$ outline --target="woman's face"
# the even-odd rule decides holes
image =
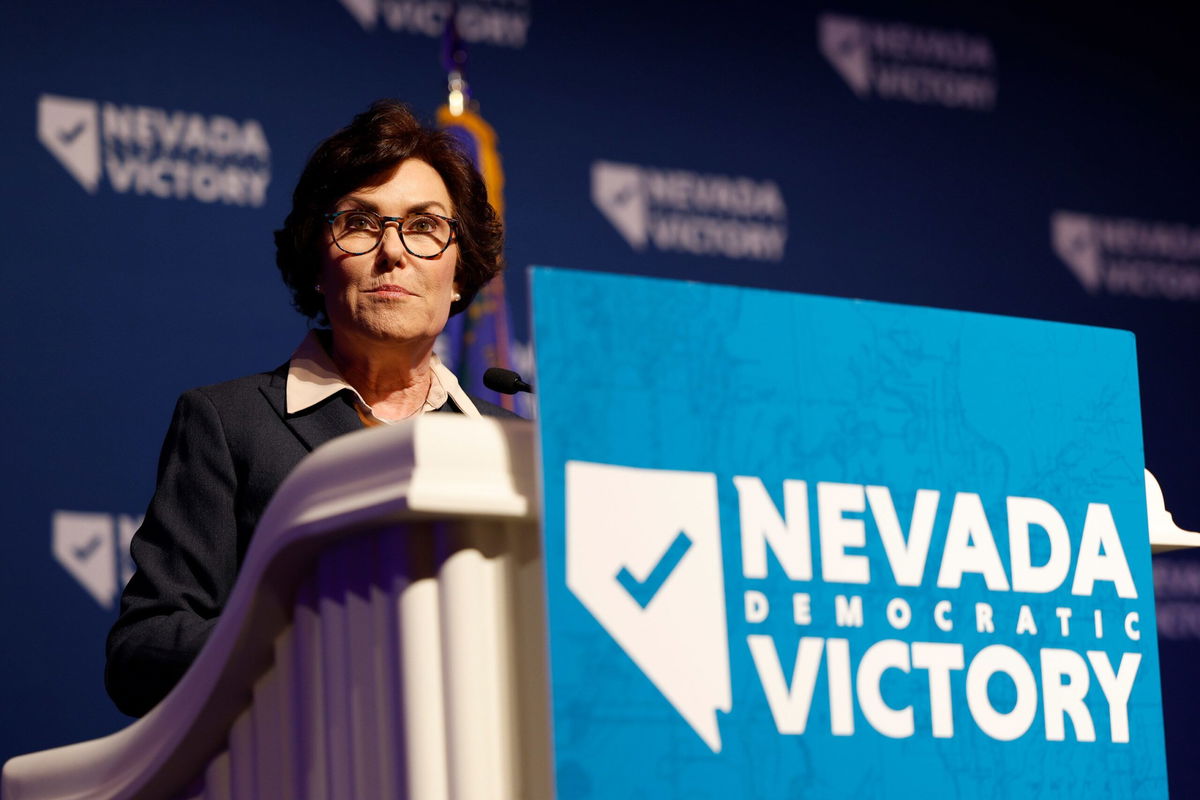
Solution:
[[[451,244],[441,255],[431,259],[416,258],[404,248],[396,225],[388,224],[378,248],[361,255],[350,255],[339,249],[326,228],[325,245],[318,281],[325,298],[326,310],[335,338],[432,344],[446,324],[455,288],[454,277],[458,254],[457,244]],[[344,197],[332,211],[369,210],[383,216],[403,217],[423,211],[447,217],[455,216],[446,186],[434,168],[424,161],[409,159],[400,163],[389,177],[378,186],[360,189]]]

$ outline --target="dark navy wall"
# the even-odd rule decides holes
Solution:
[[[524,266],[541,263],[993,312],[1124,328],[1138,335],[1146,456],[1180,525],[1200,529],[1193,463],[1200,436],[1193,414],[1200,367],[1200,220],[1195,20],[1163,5],[1104,11],[1071,2],[996,12],[943,3],[540,3],[530,0],[466,1],[472,90],[498,134],[506,175],[510,299],[517,339],[526,341]],[[0,651],[0,758],[108,733],[124,723],[102,690],[103,642],[122,572],[121,543],[152,491],[155,461],[175,396],[189,387],[272,367],[284,360],[305,330],[275,272],[271,233],[286,215],[291,187],[313,145],[378,96],[399,96],[430,120],[444,96],[435,0],[318,0],[149,4],[117,1],[8,8],[0,38],[0,100],[7,114],[0,138],[6,333],[0,345],[4,536],[0,572],[6,644]],[[1190,669],[1200,652],[1200,569],[1185,555],[1158,561],[1163,674],[1172,794],[1200,791],[1200,769],[1189,756],[1199,698]],[[135,164],[152,165],[139,188]]]

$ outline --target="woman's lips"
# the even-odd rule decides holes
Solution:
[[[398,285],[387,284],[368,290],[368,293],[386,295],[396,295],[415,296],[415,294],[405,288]]]

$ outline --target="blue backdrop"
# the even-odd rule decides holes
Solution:
[[[472,90],[497,133],[505,170],[510,298],[517,341],[527,341],[525,265],[540,263],[1000,313],[1130,329],[1137,335],[1146,456],[1180,525],[1200,529],[1200,495],[1192,487],[1200,430],[1190,423],[1199,357],[1200,213],[1194,96],[1200,77],[1189,38],[1195,20],[1153,5],[1110,12],[1072,2],[1001,12],[940,3],[762,3],[734,8],[680,3],[541,4],[528,0],[462,2]],[[3,279],[10,298],[2,349],[6,536],[0,578],[6,609],[0,758],[109,732],[126,721],[110,707],[101,685],[103,643],[122,573],[121,544],[150,497],[157,454],[175,396],[190,387],[272,367],[284,360],[305,331],[274,269],[271,232],[282,223],[295,179],[313,145],[379,96],[400,96],[429,119],[445,98],[438,35],[446,4],[435,0],[317,0],[154,4],[117,1],[6,8],[0,48],[0,100],[8,110],[0,162],[9,187],[0,200],[6,231]],[[1168,764],[1173,793],[1200,792],[1200,766],[1190,756],[1197,702],[1190,669],[1200,652],[1200,571],[1186,555],[1156,560]]]

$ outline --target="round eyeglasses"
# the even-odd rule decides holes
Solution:
[[[379,246],[388,223],[395,223],[402,243],[406,251],[416,257],[424,259],[435,259],[456,240],[458,220],[426,212],[416,213],[403,217],[382,216],[373,212],[364,210],[346,210],[323,215],[330,227],[334,243],[344,252],[351,255],[361,255],[370,252]]]

